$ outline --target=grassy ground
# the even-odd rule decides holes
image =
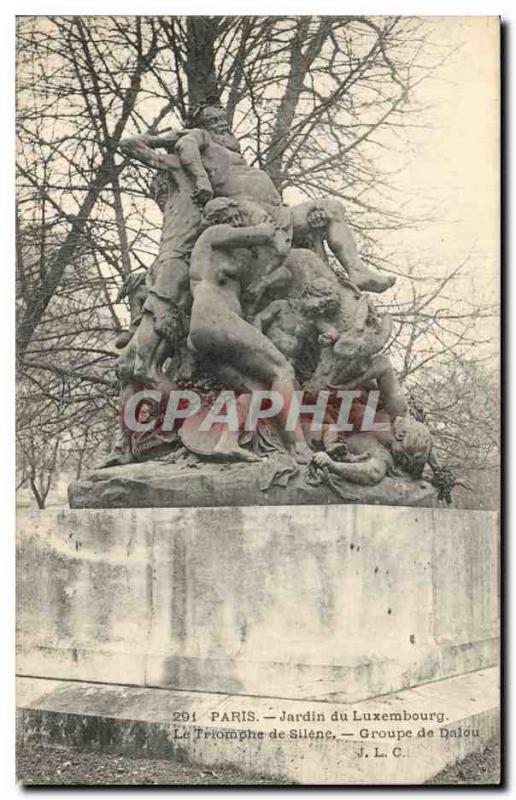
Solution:
[[[81,752],[64,747],[45,745],[18,747],[17,760],[17,773],[18,781],[27,785],[173,785],[286,785],[288,781],[274,780],[259,776],[250,777],[239,770],[219,767],[211,769],[179,764],[168,760],[148,759],[112,754]],[[500,763],[499,746],[494,740],[482,752],[473,754],[457,764],[442,771],[427,783],[434,784],[495,784],[499,782]]]

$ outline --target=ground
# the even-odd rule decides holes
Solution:
[[[498,740],[491,740],[483,751],[471,754],[457,764],[443,770],[427,783],[435,785],[456,784],[498,784],[500,780],[500,746]]]
[[[87,785],[95,784],[106,785],[118,784],[149,785],[255,785],[260,784],[277,785],[288,781],[275,781],[262,776],[250,777],[236,769],[218,767],[214,768],[204,768],[181,764],[164,759],[151,759],[115,754],[78,751],[71,748],[54,745],[30,745],[17,748],[17,776],[20,783],[35,785],[64,784]]]
[[[116,784],[157,785],[255,785],[259,784],[280,785],[287,782],[258,776],[250,777],[236,769],[224,768],[201,768],[158,759],[146,759],[115,754],[103,754],[78,751],[70,748],[52,745],[19,746],[17,754],[17,771],[19,783],[38,785],[61,784],[89,785],[93,784],[108,785]],[[482,752],[470,755],[461,762],[442,771],[427,783],[436,784],[495,784],[499,782],[500,762],[499,744],[493,740]]]

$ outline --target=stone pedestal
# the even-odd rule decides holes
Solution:
[[[70,508],[134,508],[252,506],[327,505],[338,503],[352,503],[372,505],[436,506],[436,489],[425,480],[416,481],[398,477],[387,477],[375,486],[362,486],[339,480],[339,493],[323,482],[315,487],[307,479],[308,466],[291,467],[287,470],[298,469],[297,473],[286,481],[284,472],[285,462],[271,456],[259,464],[235,463],[222,464],[218,463],[184,466],[153,461],[95,470],[85,477],[69,485],[68,496]]]
[[[493,667],[356,703],[312,702],[120,686],[27,678],[18,678],[18,736],[20,742],[52,742],[84,749],[166,758],[210,767],[231,766],[245,770],[247,777],[262,776],[305,784],[420,784],[446,767],[482,747],[499,732],[498,670]]]
[[[492,512],[353,506],[312,507],[165,509],[45,512],[19,520],[18,605],[19,673],[57,678],[304,699],[353,701],[492,665],[497,659],[498,616],[496,515]]]
[[[245,709],[251,695],[303,704],[358,703],[427,684],[485,670],[498,662],[498,532],[495,512],[418,508],[331,505],[296,507],[244,507],[49,511],[19,516],[18,593],[18,674],[35,678],[96,683],[232,696]]]

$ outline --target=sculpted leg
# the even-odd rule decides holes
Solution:
[[[362,291],[383,292],[394,284],[396,279],[394,276],[383,276],[369,269],[363,262],[358,253],[351,229],[346,221],[344,209],[340,202],[330,199],[320,200],[301,204],[293,208],[294,228],[294,240],[304,241],[310,234],[311,230],[318,231],[324,230],[324,236],[330,249],[347,272],[351,281]]]
[[[191,305],[189,289],[188,267],[185,261],[179,258],[169,258],[154,266],[155,280],[149,288],[142,312],[142,318],[135,335],[134,380],[145,383],[157,380],[161,377],[161,368],[167,357],[180,350],[185,342],[187,331],[185,321]]]
[[[326,452],[316,453],[313,457],[313,462],[319,469],[327,471],[352,483],[367,486],[375,485],[381,482],[386,475],[390,461],[390,457],[387,449],[370,437],[361,436],[362,441],[358,442],[358,448],[352,447],[357,437],[351,437],[348,441],[348,445],[351,452],[345,456],[346,461],[336,461]]]
[[[229,426],[225,426],[222,431],[220,438],[215,447],[215,452],[226,460],[232,460],[252,462],[257,462],[261,461],[260,457],[251,451],[239,446],[240,430],[235,431],[230,430]],[[237,399],[237,410],[240,429],[243,429],[244,424],[247,417],[251,396],[250,394],[241,394]]]
[[[279,415],[285,442],[290,452],[299,464],[306,464],[310,463],[312,456],[312,451],[307,443],[302,429],[300,420],[298,420],[294,431],[287,430],[286,424],[295,389],[294,384],[295,377],[293,368],[287,363],[287,368],[278,369],[275,373],[275,377],[271,384],[271,390],[277,392],[282,395],[283,399],[282,411]]]
[[[99,467],[104,468],[132,463],[135,459],[132,453],[130,432],[126,429],[122,419],[120,419],[116,430],[114,446],[104,462]],[[120,395],[119,402],[120,415],[123,414],[124,405],[137,390],[136,386],[130,385],[126,385],[122,390]]]
[[[389,358],[384,355],[376,357],[373,361],[370,370],[366,373],[366,378],[372,378],[376,379],[384,407],[388,414],[393,418],[406,416],[409,410],[407,401],[402,388],[396,376]]]
[[[145,310],[140,325],[134,336],[135,346],[133,373],[133,380],[142,383],[148,383],[158,379],[157,366],[157,357],[162,340],[162,336],[156,330],[155,321],[152,314]]]
[[[285,426],[295,387],[295,377],[293,368],[272,342],[251,325],[227,308],[217,308],[215,304],[206,300],[194,303],[190,332],[190,339],[195,349],[207,358],[219,359],[239,373],[263,384],[265,388],[278,392],[283,398],[282,410],[278,415],[279,428],[287,448],[299,463],[308,463],[313,455],[307,444],[299,421],[294,431],[288,431]]]

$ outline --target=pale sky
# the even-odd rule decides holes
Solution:
[[[499,273],[499,227],[500,221],[499,190],[499,22],[497,17],[442,17],[433,19],[433,40],[442,44],[444,50],[458,48],[417,91],[417,101],[433,106],[424,113],[434,127],[410,132],[412,153],[398,177],[399,187],[412,195],[414,206],[434,205],[434,221],[422,224],[417,231],[400,231],[390,236],[390,242],[409,258],[416,254],[423,257],[427,255],[445,265],[456,264],[471,253],[470,278],[460,286],[460,290],[478,298],[483,295],[492,302],[497,302]]]
[[[427,17],[435,50],[432,56],[448,54],[446,62],[416,89],[415,100],[427,109],[420,121],[427,121],[431,126],[408,130],[409,146],[394,144],[394,149],[379,155],[388,170],[400,169],[392,181],[400,192],[400,200],[408,201],[408,212],[431,213],[432,218],[423,222],[416,230],[399,230],[385,236],[385,248],[393,252],[402,270],[415,259],[428,260],[432,274],[446,274],[469,255],[468,274],[451,287],[458,296],[491,304],[498,301],[499,258],[499,22],[497,17]],[[403,278],[398,281],[399,290],[403,294]],[[287,202],[299,199],[286,196]],[[496,333],[496,322],[491,329]]]
[[[389,149],[376,148],[374,155],[379,168],[391,174],[390,183],[396,190],[396,199],[409,217],[425,217],[416,227],[383,233],[380,246],[402,273],[417,262],[416,273],[422,277],[447,275],[465,260],[464,273],[447,287],[447,303],[453,303],[455,299],[488,305],[499,303],[500,247],[500,166],[500,121],[499,18],[483,16],[471,17],[450,16],[446,17],[426,17],[430,35],[429,55],[436,66],[431,75],[415,88],[411,107],[420,106],[424,110],[416,117],[406,117],[419,127],[406,129],[400,139],[384,130],[380,137]],[[480,338],[497,340],[499,321],[483,319]],[[410,283],[400,275],[396,289],[398,299],[409,299]],[[287,189],[284,199],[291,204],[303,199],[295,189]]]

